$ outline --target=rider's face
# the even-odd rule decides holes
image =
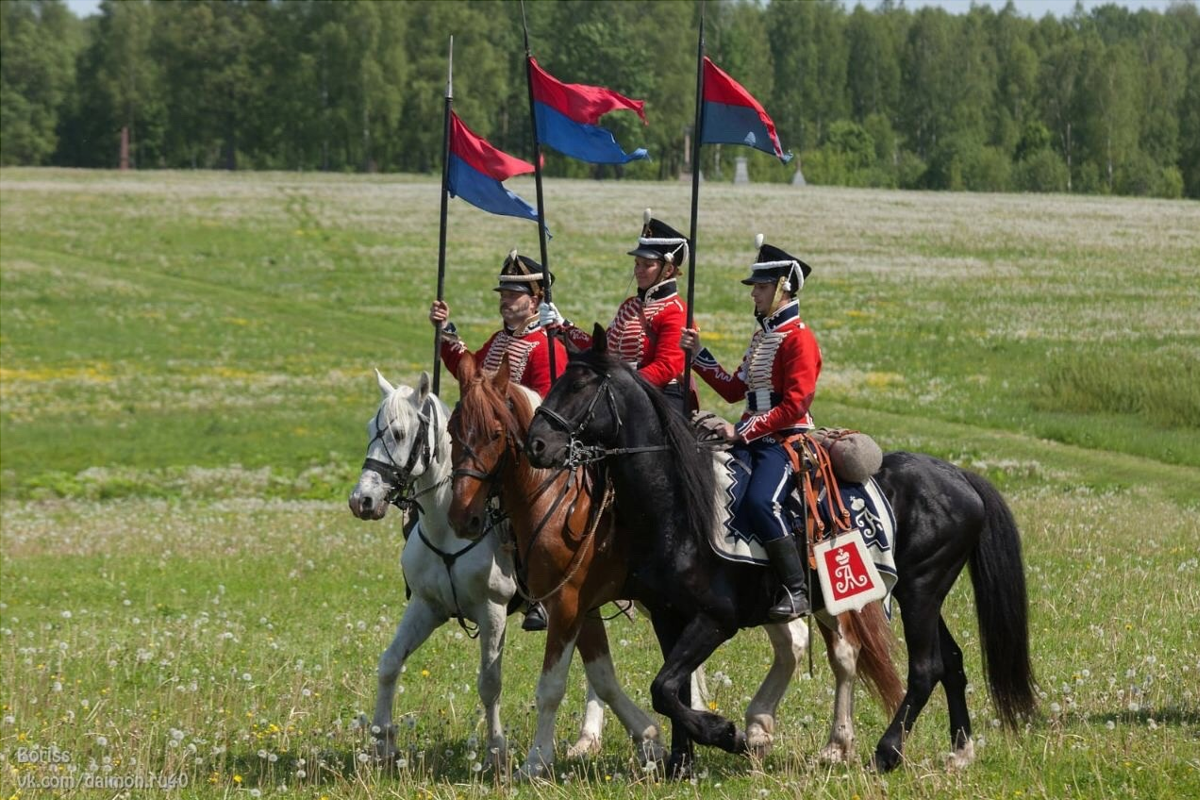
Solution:
[[[772,300],[773,302],[776,286],[772,281],[767,283],[754,283],[751,287],[751,294],[755,307],[755,312],[760,315],[765,315],[770,313]]]
[[[499,309],[502,317],[507,327],[517,327],[526,321],[536,313],[536,301],[532,295],[521,292],[502,290],[500,293]]]
[[[634,261],[634,274],[639,290],[645,290],[659,282],[663,278],[668,276],[664,273],[667,267],[664,261],[644,258],[637,255]]]

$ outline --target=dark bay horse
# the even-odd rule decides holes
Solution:
[[[540,398],[510,381],[506,362],[494,376],[476,372],[474,362],[465,359],[460,377],[462,396],[449,425],[452,436],[453,496],[449,513],[456,528],[469,534],[484,529],[488,513],[487,499],[495,493],[508,513],[520,563],[526,565],[529,593],[545,602],[549,624],[542,676],[537,690],[538,730],[521,775],[539,775],[553,759],[554,722],[573,648],[577,644],[594,687],[611,706],[610,696],[629,707],[612,706],[646,755],[651,729],[657,746],[657,726],[616,687],[604,623],[589,612],[610,601],[625,598],[629,559],[636,549],[631,537],[616,526],[605,473],[579,467],[550,470],[534,468],[523,455],[523,444]],[[866,684],[895,709],[903,690],[887,655],[886,640],[877,635],[862,647],[871,632],[855,617],[827,633],[831,644],[828,651],[837,681],[834,723],[822,759],[843,760],[851,749],[853,686],[860,655]],[[746,711],[746,732],[741,746],[756,754],[765,753],[771,746],[777,708],[807,646],[807,624],[800,620],[765,626],[774,650],[774,663]],[[875,633],[886,633],[886,625],[880,612]]]
[[[745,743],[734,723],[715,714],[695,711],[685,702],[686,676],[741,627],[763,624],[776,587],[766,568],[729,562],[718,557],[707,543],[707,532],[715,518],[713,458],[697,449],[690,427],[676,408],[627,367],[605,352],[603,329],[597,325],[594,350],[571,355],[568,366],[538,410],[525,442],[531,461],[540,466],[561,465],[589,446],[602,451],[615,488],[617,524],[630,532],[631,546],[626,591],[649,608],[666,662],[652,684],[653,707],[673,721],[671,763],[676,772],[691,758],[693,741],[737,752]],[[875,478],[891,502],[897,523],[895,560],[899,578],[893,593],[901,608],[909,660],[907,692],[873,755],[880,770],[892,769],[901,761],[903,741],[939,681],[946,691],[955,761],[964,765],[974,758],[962,653],[941,616],[942,603],[964,566],[970,565],[984,664],[993,703],[1001,720],[1012,729],[1035,705],[1033,672],[1030,664],[1025,582],[1016,523],[999,493],[985,479],[927,455],[890,452]]]

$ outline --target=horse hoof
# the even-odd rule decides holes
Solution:
[[[541,762],[527,763],[513,773],[513,781],[519,783],[528,783],[536,781],[549,780],[552,775],[550,766]]]
[[[654,764],[661,767],[666,758],[666,752],[656,734],[655,736],[639,740],[635,739],[634,744],[636,750],[639,756],[641,764]]]
[[[686,780],[690,778],[692,774],[692,759],[689,755],[683,754],[672,754],[667,765],[667,776],[670,780],[679,781]]]
[[[975,754],[973,740],[968,740],[964,746],[947,755],[946,762],[947,769],[954,771],[967,769],[975,761]]]
[[[587,734],[582,736],[567,750],[567,759],[579,759],[597,755],[601,752],[602,744],[599,737],[593,734]]]
[[[899,764],[901,760],[901,753],[893,747],[888,747],[880,746],[875,752],[870,764],[871,768],[880,773],[886,773],[895,769]]]
[[[747,752],[752,758],[759,759],[765,758],[771,751],[773,747],[773,737],[759,726],[753,726],[747,730],[745,735]]]
[[[819,763],[826,765],[840,764],[849,762],[853,748],[839,743],[830,742],[818,752],[818,758]]]
[[[506,742],[502,736],[499,739],[491,743],[488,750],[488,755],[491,761],[498,769],[502,769],[508,764],[509,756]]]

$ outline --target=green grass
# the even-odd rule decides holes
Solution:
[[[437,265],[437,183],[396,177],[0,170],[0,755],[0,797],[20,788],[12,768],[17,748],[35,743],[69,750],[79,771],[108,755],[115,776],[186,771],[189,797],[264,795],[446,797],[491,795],[496,775],[472,769],[482,728],[474,689],[477,649],[448,625],[411,659],[397,703],[410,765],[397,776],[358,763],[366,738],[350,723],[373,704],[375,662],[403,608],[399,522],[357,523],[343,506],[364,451],[364,424],[376,405],[374,366],[395,382],[412,382],[432,361],[427,312]],[[1030,588],[1034,663],[1045,694],[1039,716],[1017,735],[992,729],[968,581],[953,591],[946,613],[966,652],[980,758],[965,774],[946,771],[946,704],[935,694],[908,745],[909,766],[882,779],[855,765],[829,768],[814,762],[825,736],[831,683],[818,645],[814,678],[797,680],[783,705],[777,749],[762,765],[704,750],[696,786],[658,784],[637,765],[614,720],[598,760],[560,766],[558,784],[519,788],[515,796],[886,797],[1185,797],[1200,794],[1200,575],[1195,544],[1200,525],[1200,324],[1200,204],[1126,199],[940,194],[709,184],[702,190],[696,313],[708,345],[732,367],[752,330],[744,276],[755,231],[814,265],[802,311],[821,342],[824,366],[814,412],[819,423],[865,429],[887,447],[929,452],[985,474],[1005,491],[1021,523]],[[573,320],[606,322],[629,288],[629,250],[645,206],[678,227],[687,227],[688,186],[551,180],[546,188],[557,305]],[[468,341],[479,342],[497,326],[493,277],[510,247],[537,253],[535,226],[485,213],[451,202],[446,296]],[[513,632],[506,655],[504,715],[516,754],[530,742],[540,637]],[[709,667],[732,678],[715,702],[736,719],[765,670],[766,638],[749,632],[718,652]],[[618,668],[628,691],[645,706],[658,657],[648,625],[610,622]],[[864,758],[887,723],[880,709],[860,695],[856,722]],[[560,726],[560,740],[578,724],[583,682],[576,669]],[[705,405],[735,414],[705,389]],[[513,180],[512,189],[532,197],[531,181]],[[443,395],[454,400],[454,381],[443,373]]]

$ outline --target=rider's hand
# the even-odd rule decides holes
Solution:
[[[740,438],[735,428],[732,424],[725,422],[721,428],[718,428],[727,442],[734,443],[738,442]]]
[[[561,326],[565,320],[553,303],[542,302],[538,308],[539,323],[541,327],[546,328]]]
[[[693,353],[697,352],[701,348],[699,332],[697,328],[684,328],[681,332],[679,345],[682,350]]]
[[[429,314],[429,319],[432,325],[436,326],[445,324],[449,317],[449,307],[445,302],[440,300],[432,302]]]

